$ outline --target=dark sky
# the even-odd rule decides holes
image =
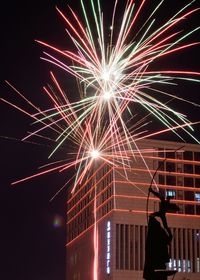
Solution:
[[[65,227],[66,193],[65,191],[52,202],[48,202],[66,180],[65,176],[52,175],[12,187],[11,182],[24,176],[29,175],[36,171],[39,166],[45,163],[50,151],[49,147],[22,143],[18,140],[25,136],[31,120],[20,113],[1,103],[0,107],[1,123],[1,136],[8,136],[8,138],[1,138],[0,152],[1,156],[0,164],[1,168],[0,179],[1,235],[0,262],[0,279],[10,280],[14,279],[45,280],[65,280],[65,264],[66,260],[65,249],[65,242],[66,238]],[[37,0],[35,1],[5,1],[0,13],[1,27],[1,66],[0,87],[1,97],[14,101],[15,95],[4,83],[5,78],[10,81],[24,94],[39,105],[47,100],[43,96],[42,86],[48,82],[50,66],[39,59],[43,49],[35,43],[34,39],[46,39],[55,43],[60,43],[66,35],[62,23],[55,9],[55,5],[63,7],[63,1]],[[17,139],[10,141],[9,137]]]
[[[30,175],[36,171],[38,166],[45,164],[50,151],[49,145],[35,145],[27,143],[22,143],[18,140],[27,134],[31,120],[22,114],[0,102],[0,169],[0,174],[1,240],[0,255],[2,255],[0,266],[0,278],[6,280],[16,279],[25,280],[65,280],[65,240],[66,236],[65,229],[66,191],[62,192],[53,202],[48,202],[54,194],[64,183],[70,174],[63,175],[53,174],[11,187],[11,182],[22,177]],[[49,105],[48,100],[44,97],[42,88],[49,80],[49,71],[53,69],[59,76],[64,85],[70,88],[72,82],[66,74],[40,59],[43,48],[33,40],[40,39],[61,47],[73,48],[70,40],[66,35],[63,22],[55,10],[55,5],[65,10],[66,3],[71,4],[74,8],[78,7],[79,0],[56,1],[51,0],[19,1],[2,1],[0,12],[1,42],[1,54],[0,96],[15,102],[15,96],[11,90],[4,82],[5,79],[9,80],[25,95],[43,108]],[[184,54],[172,56],[167,62],[170,67],[199,70],[199,47],[195,47]],[[184,83],[175,89],[176,93],[190,99],[195,102],[199,101],[199,88],[191,82],[188,86]],[[180,0],[166,0],[165,9],[163,9],[158,20],[160,20],[173,10],[177,10],[184,1]],[[192,120],[200,119],[199,111],[184,105],[177,104],[181,110],[185,110]],[[199,18],[199,13],[190,22],[191,27],[197,25]],[[199,40],[199,33],[189,40]],[[146,13],[150,6],[151,1],[147,1]],[[109,0],[103,2],[105,7]],[[166,60],[159,63],[166,64]],[[183,27],[189,28],[188,24]]]

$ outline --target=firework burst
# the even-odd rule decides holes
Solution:
[[[45,56],[43,59],[52,63],[63,69],[72,75],[77,78],[83,89],[83,93],[80,106],[86,106],[85,112],[82,116],[84,120],[90,114],[92,122],[96,122],[100,127],[105,120],[102,116],[107,112],[107,117],[108,123],[112,123],[113,119],[117,118],[126,135],[129,133],[123,117],[126,110],[132,117],[135,103],[141,105],[153,118],[157,118],[162,124],[168,128],[179,125],[193,138],[192,131],[186,116],[170,107],[166,102],[162,102],[162,96],[170,98],[173,96],[159,88],[164,85],[170,86],[177,83],[179,79],[189,80],[199,82],[198,77],[200,73],[192,71],[153,70],[154,63],[162,57],[199,44],[197,41],[189,44],[184,43],[185,39],[199,30],[199,27],[194,28],[184,35],[177,28],[181,22],[198,12],[199,9],[193,9],[192,4],[196,1],[191,1],[174,15],[160,27],[156,29],[154,27],[156,21],[155,16],[164,1],[160,1],[144,23],[139,31],[134,27],[144,7],[145,1],[141,1],[137,8],[133,0],[127,1],[118,33],[114,31],[119,29],[115,27],[118,1],[113,1],[114,7],[109,26],[111,26],[109,34],[105,34],[105,23],[99,0],[96,1],[90,1],[92,12],[90,16],[83,1],[80,0],[85,21],[81,21],[76,13],[69,7],[70,14],[68,18],[64,13],[57,8],[57,10],[66,23],[66,30],[77,50],[73,52],[59,49],[49,44],[39,41],[38,42],[52,50],[58,57],[49,53],[44,52]],[[91,27],[90,22],[94,23],[93,28]],[[58,58],[60,55],[64,58],[62,60]],[[73,64],[69,65],[71,59]],[[177,134],[176,130],[172,130]]]
[[[192,123],[188,121],[186,116],[170,107],[168,102],[162,102],[162,96],[172,99],[176,97],[161,89],[163,85],[169,86],[176,84],[179,79],[199,82],[198,77],[200,73],[192,71],[154,70],[154,62],[161,58],[199,44],[198,42],[184,43],[184,40],[192,34],[198,31],[200,27],[195,28],[184,34],[177,30],[178,25],[187,18],[198,12],[198,8],[191,8],[195,1],[191,1],[159,27],[154,29],[156,15],[164,1],[159,1],[139,30],[135,26],[141,15],[147,1],[143,0],[137,6],[133,0],[127,0],[120,24],[116,24],[119,4],[117,0],[113,1],[113,12],[110,19],[108,35],[106,32],[105,21],[99,0],[90,1],[91,11],[87,11],[84,1],[80,1],[84,21],[81,21],[75,11],[69,7],[69,16],[67,16],[57,7],[58,12],[64,20],[66,25],[66,30],[75,47],[75,51],[62,50],[44,42],[38,41],[42,45],[48,47],[55,55],[45,52],[43,59],[56,65],[74,76],[80,85],[80,100],[71,103],[53,73],[50,74],[54,86],[45,86],[44,90],[53,105],[51,109],[41,110],[28,100],[12,86],[15,91],[35,110],[34,114],[8,101],[3,100],[34,119],[34,125],[40,126],[25,137],[24,141],[34,136],[45,137],[44,135],[48,129],[52,130],[56,135],[54,139],[55,146],[48,158],[50,158],[70,140],[75,146],[71,161],[69,155],[65,155],[64,163],[51,163],[56,165],[36,174],[18,181],[13,184],[56,170],[63,171],[73,166],[78,170],[75,181],[75,187],[82,182],[90,174],[89,170],[93,170],[93,163],[98,159],[102,160],[113,166],[123,166],[126,177],[126,168],[130,167],[130,157],[134,158],[134,154],[139,152],[136,144],[138,140],[168,131],[172,131],[181,138],[176,129],[182,129],[194,139],[198,141],[192,134]],[[145,127],[148,123],[149,118],[156,118],[164,125],[164,129],[150,133]],[[145,109],[136,121],[135,113],[138,105]],[[186,101],[180,98],[176,99]]]
[[[198,45],[200,42],[184,43],[189,36],[198,31],[200,27],[196,27],[185,33],[178,29],[183,21],[200,10],[192,7],[195,0],[189,2],[159,27],[156,27],[156,16],[165,0],[159,0],[139,29],[137,23],[142,16],[146,0],[139,1],[127,0],[122,15],[118,0],[113,0],[113,11],[108,24],[104,17],[101,7],[100,0],[90,0],[91,10],[80,0],[82,10],[83,20],[81,20],[76,12],[69,6],[69,14],[65,15],[60,9],[56,8],[66,25],[66,30],[75,47],[75,51],[64,50],[42,41],[36,41],[50,50],[50,53],[45,51],[43,59],[61,68],[77,80],[78,84],[80,99],[74,103],[70,101],[53,73],[51,75],[53,85],[44,87],[44,91],[52,103],[52,107],[46,110],[42,110],[30,101],[10,84],[8,83],[23,100],[30,106],[33,113],[6,100],[2,100],[30,117],[33,121],[32,127],[36,127],[22,141],[35,137],[47,139],[47,131],[51,130],[51,135],[48,139],[53,140],[54,146],[48,158],[54,158],[55,153],[61,150],[64,160],[53,161],[40,168],[38,172],[28,177],[15,181],[13,185],[42,175],[57,171],[62,173],[73,167],[76,171],[72,192],[82,184],[86,184],[89,180],[95,176],[98,165],[103,162],[113,168],[117,167],[122,176],[129,182],[127,171],[133,163],[135,155],[140,156],[148,170],[143,154],[153,151],[139,149],[137,144],[139,140],[170,131],[181,137],[180,133],[176,130],[181,129],[196,141],[198,141],[193,135],[192,124],[185,115],[173,109],[169,104],[171,99],[192,103],[184,99],[176,97],[162,88],[169,87],[177,84],[180,79],[190,82],[199,82],[200,72],[168,69],[155,69],[156,62],[160,59]],[[94,211],[94,248],[95,254],[93,279],[97,280],[98,260],[98,233],[96,211],[96,190],[95,188]],[[150,133],[146,127],[150,120],[156,119],[163,125],[162,129]],[[136,117],[138,105],[143,109],[143,113]],[[66,150],[66,145],[72,147],[70,153]],[[110,26],[108,34],[106,30],[107,26]],[[121,20],[117,20],[120,12]],[[149,174],[153,177],[149,169]]]

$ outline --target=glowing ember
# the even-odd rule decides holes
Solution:
[[[91,150],[91,156],[94,160],[95,159],[99,158],[100,154],[101,153],[97,150],[93,150],[92,152]]]

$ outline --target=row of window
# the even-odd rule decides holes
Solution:
[[[147,231],[147,227],[145,226],[134,225],[120,224],[116,224],[116,269],[123,270],[143,270],[145,254],[145,243]]]
[[[158,156],[163,157],[164,161],[155,162],[159,168],[159,174],[157,178],[158,183],[163,186],[160,191],[165,197],[170,196],[177,200],[183,200],[188,201],[188,204],[178,204],[180,208],[179,213],[192,214],[200,215],[200,203],[198,206],[198,202],[200,202],[200,152],[186,151],[180,150],[176,152],[158,150]],[[191,201],[197,201],[196,205],[189,203]],[[183,188],[194,188],[189,190],[186,190]],[[172,159],[178,160],[175,162],[169,160]],[[173,187],[173,189],[168,189],[167,186]],[[178,186],[177,190],[174,188]],[[177,174],[173,174],[174,171]],[[197,191],[194,190],[197,189]]]
[[[200,272],[199,262],[200,254],[200,229],[191,229],[177,228],[173,228],[171,229],[173,237],[170,248],[170,252],[171,258],[169,265],[169,268],[173,270],[177,270],[180,272]]]
[[[200,178],[189,177],[185,177],[180,175],[181,176],[176,176],[163,174],[159,174],[158,179],[158,181],[159,183],[164,185],[179,186],[189,187],[200,188]]]
[[[67,242],[71,241],[72,240],[89,227],[94,223],[94,216],[93,205],[91,205],[75,218],[70,222],[67,225]]]
[[[168,151],[168,149],[163,150],[163,147],[162,149],[158,149],[158,153],[159,157],[166,158],[174,159],[185,160],[195,161],[200,162],[200,152],[189,151],[185,151],[182,149],[178,150],[174,152],[170,151]]]
[[[167,189],[165,190],[161,189],[161,192],[165,191],[165,195],[167,198],[167,196],[171,197],[175,199],[177,198],[178,199],[184,199],[188,201],[195,201],[200,202],[200,192],[187,191],[175,190],[171,190],[173,189],[167,190]]]
[[[191,174],[200,174],[200,165],[189,164],[185,164],[177,162],[178,163],[172,162],[164,162],[162,165],[160,161],[161,166],[160,169],[160,170],[164,170],[170,172],[186,173]]]
[[[68,205],[68,210],[75,206],[85,194],[89,192],[92,186],[91,187],[91,182],[89,185],[89,183],[87,184],[83,187],[80,188],[82,189],[78,189],[77,187],[77,191],[72,195],[73,196],[69,198]]]
[[[79,214],[71,221],[67,224],[67,242],[69,242],[75,238],[84,231],[92,225],[94,224],[94,207],[93,202],[92,204]],[[96,215],[97,217],[97,221],[104,216],[113,209],[113,199],[108,199],[107,202],[97,209],[97,213]]]
[[[82,215],[82,212],[85,213],[88,206],[93,205],[94,201],[94,196],[96,195],[97,208],[99,207],[107,201],[112,195],[113,191],[113,187],[112,183],[111,183],[107,185],[107,187],[97,194],[95,194],[95,190],[90,191],[73,207],[68,211],[68,221],[71,221],[72,218],[78,215]]]
[[[116,269],[123,270],[143,270],[145,258],[145,244],[147,233],[147,227],[143,225],[116,224]],[[169,269],[176,270],[184,272],[200,272],[200,265],[199,261],[200,257],[200,229],[195,229],[171,228],[173,238],[169,249],[171,258],[169,265]]]
[[[112,170],[110,166],[104,163],[104,164],[100,166],[95,174],[91,179],[86,185],[82,186],[79,188],[77,188],[76,192],[69,197],[68,202],[68,210],[72,209],[75,206],[83,199],[87,200],[92,197],[93,198],[94,197],[94,193],[98,194],[99,193],[108,186],[109,183],[112,182],[113,178]]]

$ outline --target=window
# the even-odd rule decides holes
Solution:
[[[172,176],[166,176],[166,184],[169,185],[175,185],[176,183],[176,177]]]
[[[166,165],[166,171],[173,172],[175,172],[175,163],[169,162],[167,162]]]
[[[190,151],[185,151],[184,154],[184,159],[187,160],[192,160],[193,158],[193,153]]]
[[[199,215],[200,215],[200,205],[196,205],[196,214]]]
[[[195,181],[195,186],[196,188],[200,188],[200,178],[196,178]]]
[[[193,187],[193,178],[189,177],[185,177],[184,180],[184,185],[187,187]]]
[[[179,271],[177,272],[187,272],[185,271],[189,272],[191,271],[191,267],[190,260],[187,261],[183,259],[184,260],[175,260],[174,258],[173,262],[171,258],[170,261],[168,265],[170,270],[172,269],[177,270]]]
[[[183,186],[183,177],[177,177],[177,186]]]
[[[177,163],[177,171],[178,173],[182,173],[183,171],[183,164],[179,163]]]
[[[163,157],[165,157],[163,149],[158,149],[158,151],[159,157],[165,158]]]
[[[159,175],[158,180],[160,185],[161,184],[165,184],[165,177],[163,175]]]
[[[200,202],[200,193],[195,193],[195,201],[196,201]]]
[[[164,170],[165,168],[164,167],[165,163],[163,161],[159,161],[158,164],[159,170]]]
[[[192,205],[185,205],[185,213],[188,214],[194,214],[194,206]]]
[[[190,201],[194,201],[194,192],[190,191],[185,191],[185,199]]]
[[[176,228],[175,228],[171,228],[174,237],[172,241],[171,252],[171,258],[168,267],[171,270],[177,270],[180,272],[199,272],[200,269],[199,264],[200,251],[199,242],[199,236],[200,232],[199,229]]]
[[[195,174],[200,174],[200,165],[195,165]]]
[[[166,196],[172,197],[175,198],[176,196],[176,191],[174,190],[166,190]]]
[[[180,190],[178,190],[177,193],[177,199],[182,200],[183,200],[184,195],[184,191]]]
[[[122,223],[120,226],[120,269],[124,269],[124,226]]]
[[[184,164],[184,173],[188,173],[192,174],[193,172],[193,165],[189,164]]]
[[[174,159],[175,157],[175,152],[167,152],[167,158],[171,158]]]
[[[176,154],[176,158],[178,159],[182,159],[183,157],[183,152],[181,151],[177,151]]]
[[[194,160],[196,161],[200,161],[200,152],[195,152],[194,155]]]

